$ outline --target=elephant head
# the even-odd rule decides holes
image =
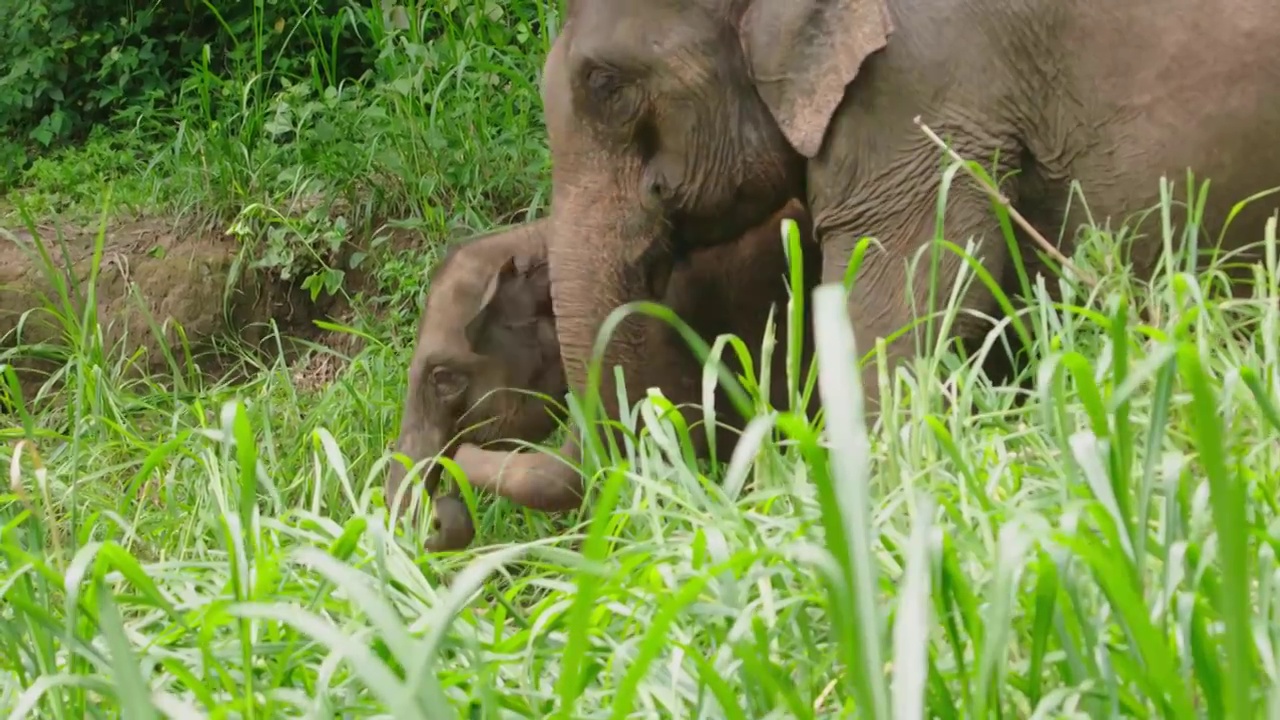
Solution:
[[[694,248],[731,241],[779,210],[790,197],[805,197],[805,160],[820,152],[828,123],[865,57],[884,46],[891,26],[883,0],[576,0],[569,5],[566,21],[544,64],[542,91],[553,169],[554,235],[549,249],[554,304],[568,381],[576,391],[584,389],[589,356],[604,318],[621,303],[659,297],[673,266]],[[651,385],[650,375],[671,372],[646,361],[644,320],[622,321],[605,350],[600,398],[606,410],[614,409],[613,366],[621,364],[631,390]]]
[[[550,300],[544,233],[550,228],[546,220],[538,220],[507,230],[480,236],[451,249],[433,272],[419,326],[396,449],[415,462],[441,454],[451,455],[461,442],[487,442],[504,438],[542,440],[557,427],[549,401],[561,399],[566,390]],[[457,495],[435,497],[442,468],[434,462],[426,468],[425,492],[433,498],[434,531],[427,541],[428,550],[455,549],[469,545],[475,531],[467,509]],[[400,462],[392,461],[386,488],[387,501],[403,512],[409,501],[408,487],[401,490],[406,473]]]

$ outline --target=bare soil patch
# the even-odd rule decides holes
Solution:
[[[217,371],[227,359],[215,353],[220,338],[235,337],[263,353],[274,354],[277,348],[270,322],[274,321],[282,336],[323,342],[322,333],[313,320],[343,315],[348,309],[340,298],[322,295],[315,301],[294,281],[283,281],[271,273],[251,271],[241,243],[231,236],[159,218],[118,219],[106,229],[94,298],[103,346],[109,357],[129,356],[129,371],[163,377],[171,372],[166,352],[183,368],[189,357],[206,372]],[[47,349],[69,346],[67,326],[51,308],[64,308],[59,285],[64,287],[77,324],[87,301],[98,227],[50,223],[38,227],[39,241],[25,227],[0,226],[0,359],[18,369],[26,399],[60,365],[57,352]],[[37,242],[42,243],[51,263],[42,258]]]

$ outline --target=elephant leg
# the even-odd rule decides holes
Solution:
[[[854,336],[856,355],[855,362],[859,362],[865,409],[869,423],[878,414],[880,391],[876,358],[870,354],[879,339],[886,339],[886,359],[891,369],[913,351],[911,334],[906,334],[890,342],[889,337],[912,321],[910,302],[905,294],[907,270],[893,254],[872,247],[867,253],[846,299],[846,311]],[[833,237],[823,243],[823,283],[842,283],[850,260],[850,251],[856,241]]]
[[[563,460],[544,452],[514,450],[506,451],[486,450],[471,444],[462,444],[454,459],[465,472],[473,487],[507,499],[524,507],[545,512],[561,512],[571,510],[580,505],[584,491],[584,479],[574,466],[580,462],[581,454],[576,439],[571,437],[564,442],[561,449]]]

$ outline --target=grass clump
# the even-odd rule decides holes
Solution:
[[[868,429],[850,356],[867,348],[849,333],[838,285],[813,293],[818,376],[810,377],[782,351],[753,381],[787,382],[799,395],[814,379],[824,405],[818,419],[784,408],[759,415],[726,470],[709,476],[682,459],[690,430],[662,417],[662,399],[652,397],[623,413],[630,440],[585,464],[596,480],[585,510],[558,521],[493,501],[480,505],[478,546],[459,554],[423,557],[420,529],[388,528],[380,485],[403,391],[404,349],[372,339],[335,383],[318,392],[302,392],[283,365],[267,368],[247,385],[190,388],[182,396],[157,386],[116,384],[102,358],[72,360],[65,417],[29,417],[6,432],[11,484],[2,509],[4,706],[22,716],[453,717],[1254,717],[1275,709],[1277,483],[1280,473],[1275,376],[1278,269],[1273,221],[1249,297],[1221,300],[1214,291],[1220,269],[1194,274],[1181,247],[1200,228],[1166,192],[1164,240],[1173,251],[1149,285],[1109,260],[1134,236],[1088,228],[1075,261],[1097,273],[1094,287],[1062,279],[1057,300],[1041,281],[1021,319],[1033,344],[1030,388],[991,386],[980,372],[981,359],[932,345],[900,373],[881,373],[882,421]],[[955,321],[957,307],[942,301],[936,329]]]

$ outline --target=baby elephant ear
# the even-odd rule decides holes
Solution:
[[[507,258],[492,275],[488,281],[482,294],[475,314],[465,327],[466,338],[473,351],[479,351],[485,336],[492,323],[501,317],[503,308],[500,300],[504,294],[503,290],[519,277],[514,256]]]
[[[806,157],[814,157],[820,149],[831,118],[841,101],[848,84],[853,81],[866,58],[886,46],[893,27],[885,0],[752,0],[741,21],[740,36],[755,87],[785,136],[795,149]]]
[[[523,294],[531,315],[538,318],[551,318],[553,314],[548,260],[545,256],[532,260],[523,274]]]

